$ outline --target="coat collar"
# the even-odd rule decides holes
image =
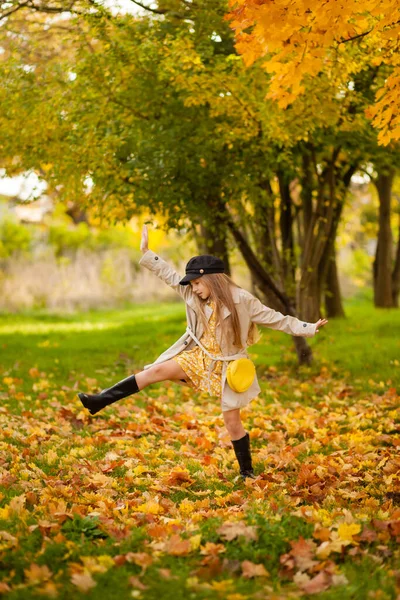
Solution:
[[[238,304],[240,301],[240,288],[236,287],[232,287],[232,297],[235,304]],[[190,297],[186,302],[193,310],[197,310],[196,309],[195,297]],[[230,315],[231,313],[227,307],[223,305],[222,308],[222,318],[224,319]],[[210,306],[206,305],[205,308],[205,313],[208,320],[213,312]]]

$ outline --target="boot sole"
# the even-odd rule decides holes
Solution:
[[[79,393],[77,394],[83,405],[90,413],[92,416],[101,410],[103,409],[101,408],[95,409],[88,404],[88,399],[87,399],[85,394],[81,393]]]

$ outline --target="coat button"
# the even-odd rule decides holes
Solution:
[[[303,327],[307,327],[307,323],[303,323]]]
[[[157,259],[160,257],[156,256],[154,258],[155,260],[159,260]]]
[[[188,343],[188,341],[185,341],[184,344],[187,345]]]

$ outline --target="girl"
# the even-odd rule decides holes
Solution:
[[[92,415],[108,405],[137,392],[154,383],[168,380],[188,385],[197,391],[207,391],[221,400],[222,413],[240,469],[240,474],[243,479],[255,477],[251,459],[249,433],[245,431],[240,416],[240,408],[245,406],[261,392],[256,375],[251,386],[244,392],[238,393],[229,386],[226,375],[228,361],[214,360],[216,356],[248,357],[246,348],[258,341],[257,323],[296,336],[313,337],[328,321],[320,318],[316,323],[303,322],[292,316],[286,316],[264,305],[254,296],[234,283],[232,279],[224,273],[224,264],[222,260],[210,255],[195,256],[186,264],[186,274],[183,278],[163,259],[148,248],[148,228],[144,224],[140,249],[144,253],[138,264],[147,268],[182,296],[185,302],[188,326],[185,334],[157,358],[155,362],[144,366],[144,370],[121,381],[95,395],[79,393],[79,398]]]

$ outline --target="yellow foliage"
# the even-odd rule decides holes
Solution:
[[[147,514],[153,514],[155,515],[163,513],[164,511],[163,507],[156,501],[155,500],[151,500],[149,501],[144,503],[132,509],[138,512],[143,512]]]
[[[346,524],[347,523],[343,523],[339,526],[338,531],[338,535],[341,540],[348,541],[353,541],[353,536],[357,534],[361,531],[361,525],[356,523]]]
[[[198,549],[200,545],[201,541],[201,534],[196,534],[190,538],[190,542],[191,550],[193,551]]]
[[[376,94],[376,102],[367,112],[374,115],[372,123],[379,131],[378,144],[387,145],[392,141],[400,139],[399,98],[400,61],[399,54],[393,51],[393,45],[398,38],[400,10],[398,0],[387,0],[383,2],[351,0],[341,3],[331,0],[321,3],[315,1],[291,0],[289,11],[287,0],[261,3],[257,0],[230,0],[230,12],[226,17],[235,33],[237,51],[242,55],[244,63],[249,68],[257,59],[267,57],[262,66],[271,76],[267,97],[275,101],[280,109],[285,109],[306,91],[310,78],[322,72],[327,78],[346,85],[353,73],[357,73],[367,65],[378,65],[383,62],[392,67],[393,71]]]

